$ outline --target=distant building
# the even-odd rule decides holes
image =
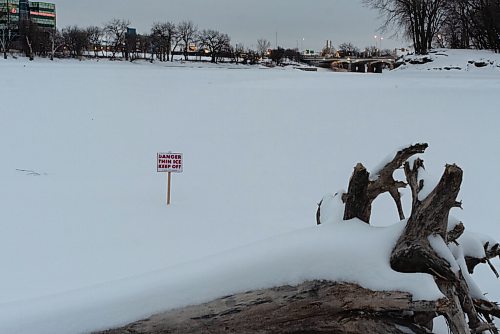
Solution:
[[[20,0],[18,5],[19,7],[19,19],[20,21],[24,21],[29,20],[29,1],[27,0]]]
[[[127,30],[126,35],[129,36],[135,36],[137,35],[137,31],[136,28],[131,27],[127,27]]]
[[[11,29],[17,27],[19,24],[19,1],[5,0],[0,0],[0,29],[4,30],[5,29]]]
[[[29,17],[31,21],[40,27],[44,28],[48,28],[55,29],[56,27],[56,15],[55,4],[51,3],[43,2],[29,2]]]
[[[0,30],[8,30],[10,34],[15,35],[19,32],[20,24],[23,22],[32,22],[41,28],[54,29],[56,28],[56,11],[55,4],[44,2],[33,2],[26,0],[0,0]]]

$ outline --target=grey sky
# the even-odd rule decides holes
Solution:
[[[318,50],[323,47],[327,39],[332,40],[335,47],[344,42],[350,41],[361,48],[375,44],[374,34],[380,36],[376,29],[382,24],[375,11],[363,7],[361,0],[157,0],[54,0],[57,6],[58,28],[76,24],[80,26],[101,25],[113,18],[122,18],[131,20],[131,26],[136,27],[140,33],[149,32],[152,23],[170,21],[177,23],[183,20],[191,20],[201,29],[216,29],[229,34],[233,43],[242,43],[248,47],[255,46],[257,38],[267,38],[274,47],[277,33],[278,45],[289,48],[306,48]],[[382,48],[392,48],[404,46],[408,43],[394,38],[390,40],[390,34],[385,34],[382,43]],[[376,46],[380,46],[379,39]]]

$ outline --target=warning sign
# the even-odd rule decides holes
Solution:
[[[182,173],[183,169],[183,153],[157,153],[157,172],[171,172]]]

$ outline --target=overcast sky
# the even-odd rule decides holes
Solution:
[[[381,43],[379,38],[376,42],[374,35],[381,36],[377,30],[381,23],[377,12],[362,6],[361,0],[53,0],[56,4],[58,27],[63,28],[69,25],[77,25],[85,27],[91,25],[99,26],[113,18],[123,18],[131,21],[131,26],[136,27],[139,33],[148,33],[153,22],[161,22],[170,21],[175,23],[185,20],[191,20],[201,29],[215,29],[228,34],[231,38],[232,43],[242,43],[247,47],[255,47],[257,38],[266,38],[275,46],[277,37],[278,45],[287,48],[294,48],[320,50],[328,40],[332,40],[335,47],[344,42],[351,42],[361,48]],[[391,33],[383,34],[382,48],[391,48],[407,46],[407,42],[391,37]]]

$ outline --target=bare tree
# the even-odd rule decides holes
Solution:
[[[33,22],[28,20],[22,20],[19,25],[20,36],[24,36],[23,45],[24,51],[29,60],[33,60],[36,53],[42,54],[44,50],[44,43],[46,39],[45,29],[42,28]]]
[[[181,42],[182,41],[181,34],[180,34],[178,26],[174,26],[174,30],[172,36],[171,54],[170,59],[171,63],[174,59],[174,53],[177,48]]]
[[[472,47],[482,49],[491,49],[499,52],[500,50],[500,19],[500,0],[447,0],[445,6],[445,12],[443,22],[440,30],[435,41],[439,47],[462,48],[468,48]]]
[[[345,42],[339,45],[339,52],[346,56],[354,56],[358,55],[360,51],[359,48],[350,42]]]
[[[395,26],[404,28],[405,36],[412,40],[417,54],[426,54],[432,48],[433,43],[440,47],[446,46],[454,48],[468,48],[472,46],[476,48],[500,51],[500,0],[367,0],[363,0],[364,4],[378,11],[386,19],[381,29],[386,30]]]
[[[150,35],[139,34],[138,36],[137,34],[137,43],[138,51],[142,53],[142,56],[145,60],[147,57],[147,53],[152,50],[151,49],[152,39]]]
[[[160,61],[165,61],[169,59],[172,49],[173,40],[175,36],[176,32],[176,25],[170,22],[161,23],[157,22],[152,25],[151,31],[151,35],[153,44],[159,56]]]
[[[240,57],[241,59],[244,52],[245,48],[243,44],[241,43],[236,43],[236,44],[233,49],[233,53],[235,60],[236,64],[237,62],[238,64]]]
[[[199,36],[200,46],[207,48],[211,55],[211,63],[217,63],[217,57],[223,50],[227,50],[230,46],[230,39],[228,35],[224,33],[220,33],[219,31],[208,29],[209,30],[204,30],[200,32]]]
[[[117,19],[115,18],[105,24],[103,30],[111,44],[112,50],[112,57],[114,58],[117,52],[121,52],[123,56],[126,39],[126,34],[128,26],[130,25],[130,21],[121,19]]]
[[[31,41],[34,54],[43,57],[50,56],[51,44],[50,35],[55,28],[45,28],[37,26],[36,28],[32,30]]]
[[[500,0],[469,0],[467,4],[469,15],[463,19],[464,21],[469,24],[469,32],[471,43],[474,47],[484,49],[491,49],[500,52]]]
[[[165,61],[166,49],[166,40],[165,36],[166,36],[165,32],[163,28],[163,24],[158,22],[154,22],[151,31],[151,35],[152,49],[153,47],[152,53],[155,54],[160,61]]]
[[[279,47],[276,49],[271,50],[270,56],[271,60],[275,62],[277,64],[275,65],[280,65],[282,62],[285,55],[285,49]]]
[[[99,49],[101,48],[103,35],[103,31],[100,27],[96,26],[91,26],[87,28],[88,37],[89,39],[89,43],[91,48],[94,52],[94,57],[96,57],[97,59]]]
[[[271,44],[267,39],[261,38],[257,40],[257,51],[259,54],[261,58],[263,58],[270,48]]]
[[[89,45],[88,31],[86,29],[80,28],[77,26],[70,26],[62,29],[62,34],[64,41],[65,45],[74,57],[78,57],[79,58],[83,55],[83,51],[87,49]]]
[[[5,59],[7,59],[7,53],[10,48],[12,41],[18,36],[15,34],[15,30],[17,27],[17,22],[13,19],[12,11],[14,8],[9,2],[3,1],[5,2],[0,3],[0,42],[1,50]]]
[[[470,47],[471,39],[470,32],[471,34],[471,9],[470,5],[471,1],[467,0],[457,0],[453,1],[447,1],[444,22],[440,32],[437,36],[438,38],[438,46],[441,47],[447,46],[453,48],[463,48],[465,49]]]
[[[256,64],[259,59],[259,55],[258,52],[250,48],[249,47],[246,51],[244,59],[246,60],[243,62],[247,63],[252,64],[250,65]]]
[[[188,52],[190,45],[191,44],[195,42],[195,38],[197,37],[197,28],[192,21],[183,21],[178,24],[177,29],[178,35],[180,39],[184,44],[183,49],[185,60],[188,60]]]
[[[432,47],[432,43],[442,25],[445,13],[446,3],[449,0],[363,0],[363,3],[367,6],[377,10],[386,19],[381,29],[386,30],[394,26],[403,27],[406,36],[410,38],[413,42],[414,47],[417,54],[427,54]]]
[[[25,52],[29,58],[30,62],[34,60],[34,53],[32,41],[27,33],[26,35],[25,33],[25,42],[26,40],[25,48]]]
[[[1,52],[3,53],[4,59],[7,59],[7,51],[9,50],[10,44],[12,40],[11,36],[11,32],[8,28],[2,27],[0,30],[0,42]]]
[[[61,33],[56,29],[52,29],[49,31],[50,51],[50,60],[53,60],[56,52],[62,47],[64,46],[64,39]]]
[[[366,46],[364,53],[365,51],[365,57],[372,57],[380,55],[379,49],[375,46],[368,46],[367,48]]]

